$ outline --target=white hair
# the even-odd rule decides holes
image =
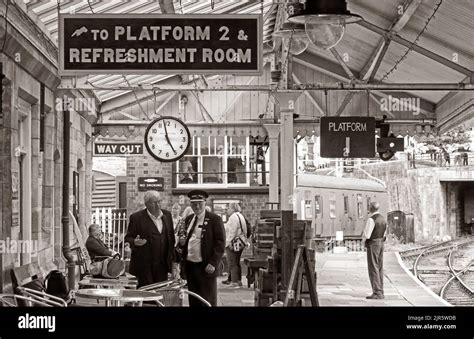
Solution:
[[[229,208],[232,209],[236,212],[241,212],[241,208],[238,202],[233,202],[229,203]]]
[[[160,199],[160,195],[157,191],[149,190],[150,191],[146,191],[144,197],[144,203],[147,204],[147,202],[151,200],[151,199],[156,197],[156,198]]]

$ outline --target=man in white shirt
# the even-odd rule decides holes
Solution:
[[[172,218],[170,212],[161,208],[161,199],[160,194],[156,191],[147,191],[144,196],[144,200],[146,208],[131,215],[125,241],[129,243],[132,250],[130,265],[130,273],[137,277],[139,287],[167,280],[168,274],[173,272],[173,263],[175,260],[175,254],[174,250],[175,240]]]
[[[206,300],[213,306],[217,306],[217,268],[220,262],[224,252],[225,242],[225,233],[222,220],[218,215],[206,210],[206,200],[208,196],[207,192],[200,190],[192,190],[188,195],[194,213],[190,215],[185,219],[186,231],[186,235],[180,239],[180,243],[185,261],[185,271],[189,291],[196,293]],[[190,306],[204,306],[197,298],[190,296],[189,301]]]
[[[383,258],[384,244],[387,227],[386,219],[379,213],[380,204],[376,202],[370,202],[369,211],[370,214],[361,238],[367,249],[367,260],[369,277],[373,291],[372,295],[365,297],[368,299],[384,299],[383,280]]]

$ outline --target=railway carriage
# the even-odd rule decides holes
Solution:
[[[369,202],[376,201],[380,203],[380,210],[385,216],[388,210],[388,195],[385,187],[381,184],[372,180],[326,176],[309,174],[300,174],[298,178],[297,186],[295,190],[296,202],[295,207],[298,220],[304,220],[311,221],[312,233],[313,238],[326,238],[335,237],[337,231],[343,231],[344,238],[355,239],[360,239],[368,216]]]

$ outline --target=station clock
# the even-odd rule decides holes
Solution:
[[[191,135],[188,128],[184,122],[176,117],[166,116],[162,116],[151,122],[147,128],[144,136],[146,149],[156,160],[163,162],[170,162],[177,161],[185,155],[191,143]]]

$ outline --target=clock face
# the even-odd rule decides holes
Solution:
[[[177,118],[168,116],[164,116],[156,119],[150,123],[145,133],[145,145],[149,153],[156,159],[162,162],[168,162],[177,161],[186,154],[191,142],[191,136],[189,130],[183,121]]]

